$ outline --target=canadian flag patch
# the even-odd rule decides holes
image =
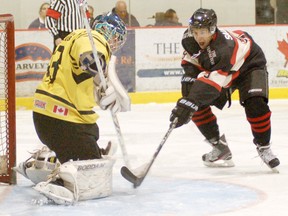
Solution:
[[[64,107],[56,105],[54,105],[53,112],[54,113],[59,115],[66,116],[68,115],[68,109]]]

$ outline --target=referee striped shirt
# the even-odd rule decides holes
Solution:
[[[45,21],[46,26],[52,34],[54,37],[54,39],[60,38],[59,33],[60,32],[70,33],[71,32],[77,29],[82,29],[85,27],[84,24],[80,9],[79,1],[83,2],[84,6],[87,12],[87,4],[86,0],[52,0],[49,8],[47,11],[47,15]]]

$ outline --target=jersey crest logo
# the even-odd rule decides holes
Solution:
[[[191,57],[193,59],[197,59],[200,55],[202,53],[200,49],[198,52],[198,53],[193,54]]]
[[[46,102],[39,100],[34,100],[34,107],[41,109],[45,109],[46,107]]]
[[[215,60],[214,60],[217,56],[216,55],[216,51],[215,50],[211,50],[211,47],[209,46],[208,45],[207,50],[208,55],[211,65],[215,65]]]

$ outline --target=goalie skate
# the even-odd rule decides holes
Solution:
[[[211,140],[207,141],[212,145],[212,151],[203,155],[202,158],[204,165],[208,167],[234,167],[235,165],[232,159],[232,154],[230,150],[226,141],[225,135],[223,134],[220,138],[220,139],[215,141]]]

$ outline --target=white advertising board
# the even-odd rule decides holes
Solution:
[[[180,80],[183,73],[181,66],[181,60],[183,49],[181,43],[182,35],[186,28],[143,28],[141,29],[135,29],[135,43],[131,38],[128,44],[129,48],[127,52],[136,52],[130,54],[135,57],[135,61],[130,64],[135,64],[135,73],[133,73],[133,65],[131,67],[131,75],[126,77],[121,77],[124,79],[134,79],[135,74],[135,92],[150,91],[168,91],[179,90],[181,85]],[[52,36],[46,31],[16,31],[15,39],[16,65],[16,91],[17,97],[29,97],[33,96],[35,89],[40,82],[44,73],[46,72],[53,46]],[[282,87],[287,88],[288,84],[288,27],[283,25],[281,26],[252,26],[230,27],[225,27],[225,29],[230,30],[240,29],[246,31],[253,36],[255,40],[262,48],[266,56],[269,75],[269,83],[272,88]],[[132,33],[131,37],[134,37]]]
[[[171,29],[162,28],[156,29],[153,28],[149,29],[136,29],[135,36],[135,59],[136,63],[135,67],[136,71],[136,91],[146,91],[169,90],[175,90],[180,88],[180,79],[183,72],[181,65],[181,60],[183,49],[181,43],[181,39],[185,28],[169,28]]]
[[[31,97],[34,93],[37,86],[42,79],[43,75],[46,71],[51,56],[51,52],[53,45],[53,39],[51,35],[46,31],[16,31],[15,36],[15,52],[16,84],[16,93],[17,97]]]
[[[183,50],[181,44],[182,35],[185,29],[183,28],[177,28],[173,29],[136,29],[135,36],[136,34],[136,54],[136,91],[148,91],[163,90],[163,91],[179,89],[180,87],[180,77],[183,72],[181,69],[181,58]],[[223,29],[230,30],[240,29],[248,32],[262,48],[267,58],[267,66],[269,74],[269,83],[270,87],[288,87],[288,37],[288,30],[287,26],[242,26],[240,27],[223,27]]]

